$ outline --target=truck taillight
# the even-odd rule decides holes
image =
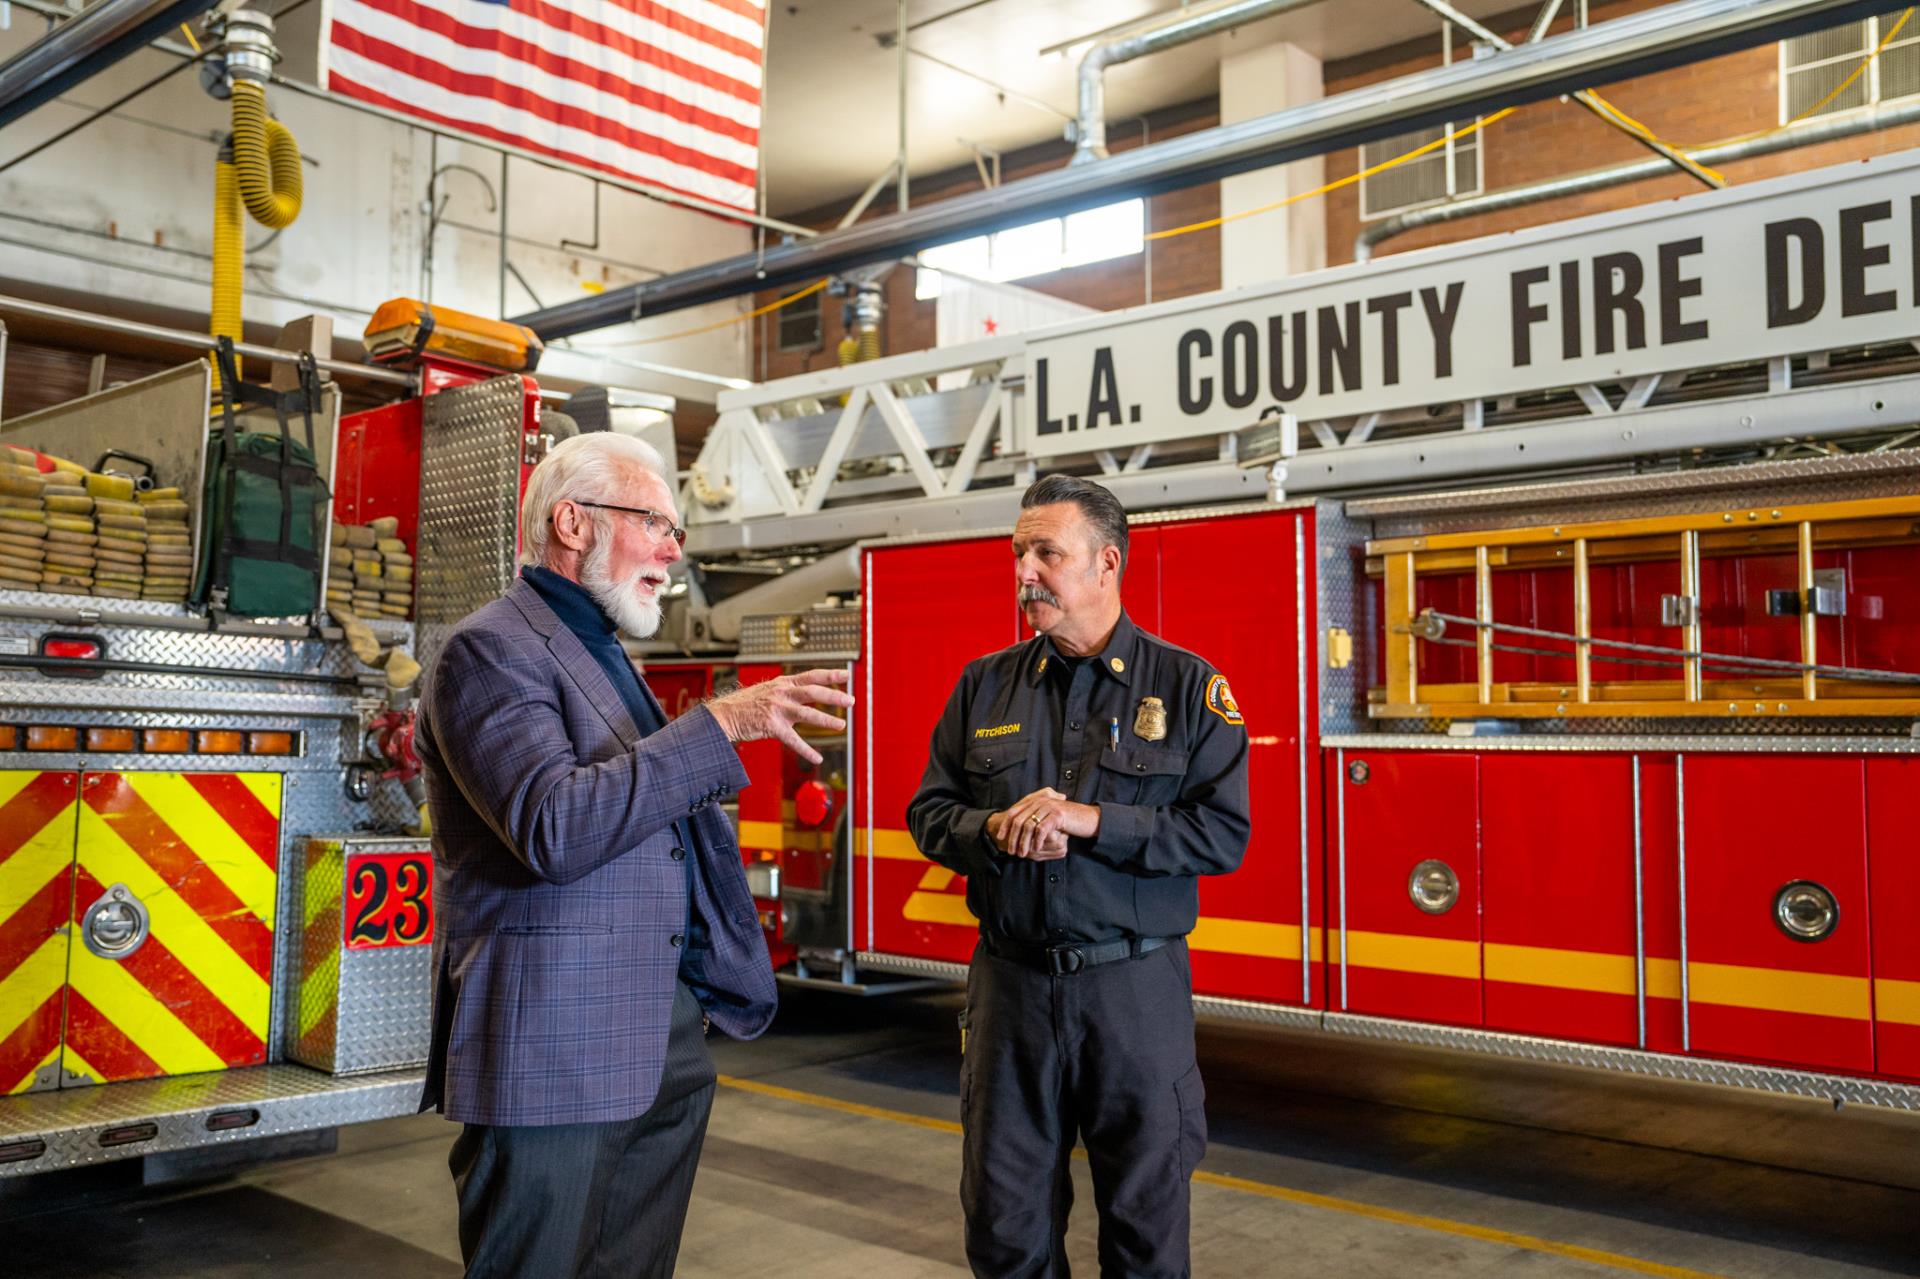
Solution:
[[[104,649],[98,640],[82,637],[50,637],[44,640],[41,649],[42,655],[57,658],[96,660],[102,657]]]

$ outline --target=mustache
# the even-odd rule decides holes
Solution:
[[[1017,594],[1017,602],[1023,606],[1035,603],[1045,604],[1056,608],[1060,608],[1060,600],[1043,586],[1037,584],[1019,586]]]

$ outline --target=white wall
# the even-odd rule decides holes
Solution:
[[[1221,229],[1221,284],[1224,289],[1269,282],[1326,266],[1325,201],[1315,199],[1225,224]],[[1320,99],[1325,94],[1321,60],[1292,44],[1277,41],[1223,59],[1220,64],[1220,118],[1223,125],[1261,116]],[[1227,178],[1221,184],[1221,211],[1223,216],[1266,206],[1317,187],[1324,182],[1324,161],[1315,157]]]
[[[499,151],[444,139],[324,100],[275,87],[268,102],[314,162],[305,169],[306,197],[300,219],[265,246],[270,232],[249,222],[246,320],[274,323],[316,311],[335,315],[337,332],[358,337],[373,309],[389,298],[426,296],[426,186],[435,166],[469,165],[493,184],[494,211],[485,186],[464,170],[443,171],[436,190],[449,198],[432,245],[431,301],[487,316],[500,315]],[[0,173],[0,289],[8,280],[83,292],[104,312],[128,301],[190,313],[203,325],[207,308],[214,156],[227,126],[227,105],[205,95],[190,68],[16,168]],[[585,296],[588,284],[610,288],[749,250],[753,234],[742,226],[603,185],[599,249],[562,248],[561,239],[593,240],[593,183],[584,177],[515,159],[506,171],[509,258],[547,306]],[[749,303],[741,298],[577,338],[593,355],[552,352],[545,366],[554,374],[711,400],[715,386],[638,370],[604,355],[741,378],[748,374],[748,331],[744,323],[696,337],[634,345],[634,338],[675,333],[741,313]],[[172,55],[147,49],[0,132],[0,164],[178,62]],[[319,3],[295,13],[280,31],[284,75],[314,82]],[[45,32],[45,20],[14,6],[9,30],[0,30],[0,59],[10,57]],[[526,289],[508,277],[506,314],[536,309]]]

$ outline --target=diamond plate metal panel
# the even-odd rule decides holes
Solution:
[[[965,984],[968,973],[968,965],[884,953],[883,952],[855,952],[856,966],[876,971],[939,979]]]
[[[1378,628],[1374,596],[1365,579],[1363,549],[1367,526],[1350,518],[1339,502],[1322,501],[1316,510],[1317,609],[1321,736],[1361,731],[1366,722],[1367,695]],[[1329,662],[1330,633],[1335,627],[1346,632],[1351,642],[1351,659],[1345,668],[1333,668]]]
[[[854,653],[859,652],[861,611],[857,608],[811,610],[797,613],[754,615],[742,619],[740,645],[741,653],[774,658],[787,654]]]
[[[300,975],[297,993],[290,987],[288,1004],[290,1059],[338,1076],[422,1065],[427,1061],[431,1026],[431,946],[425,944],[374,950],[350,950],[343,947],[346,868],[355,853],[370,852],[431,852],[423,839],[342,835],[311,838],[295,861],[303,923],[295,966]]]
[[[26,668],[0,667],[0,706],[118,710],[132,709],[217,712],[222,714],[351,716],[356,687],[227,678],[198,673],[109,672],[90,679],[48,677]],[[183,666],[307,675],[322,674],[360,681],[364,689],[383,694],[383,678],[359,667],[343,644],[305,636],[217,632],[135,624],[132,619],[103,611],[98,621],[51,622],[37,618],[0,613],[0,639],[35,650],[48,633],[80,630],[102,641],[107,659]]]
[[[1324,1014],[1324,1029],[1336,1034],[1454,1049],[1548,1063],[1624,1072],[1673,1080],[1712,1084],[1905,1111],[1920,1111],[1920,1086],[1788,1070],[1627,1049],[1608,1048],[1498,1032],[1448,1027],[1331,1012]]]
[[[0,1164],[0,1179],[176,1150],[198,1148],[412,1114],[418,1109],[425,1072],[416,1070],[338,1079],[301,1066],[276,1065],[7,1098],[0,1106],[0,1145],[38,1141],[46,1145],[39,1156]],[[102,1146],[100,1137],[119,1126],[151,1122],[153,1136],[126,1144]],[[257,1115],[249,1125],[210,1131],[207,1122],[217,1114],[241,1118],[249,1110]]]
[[[1321,1014],[1316,1010],[1282,1006],[1248,1000],[1198,995],[1192,999],[1195,1013],[1235,1020],[1295,1029],[1321,1029]]]
[[[1497,527],[1524,527],[1599,519],[1636,518],[1685,513],[1729,503],[1758,506],[1850,500],[1906,495],[1920,487],[1920,448],[1880,453],[1762,463],[1553,483],[1505,486],[1352,501],[1346,505],[1349,517],[1376,521],[1374,537],[1445,533]]]
[[[509,375],[427,396],[423,402],[422,478],[417,618],[424,623],[452,623],[503,593],[513,578],[521,458],[524,385],[520,376]]]

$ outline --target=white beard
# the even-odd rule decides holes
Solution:
[[[638,576],[624,582],[615,582],[607,566],[610,547],[609,542],[599,541],[586,555],[581,565],[580,583],[613,621],[618,629],[636,639],[648,638],[655,634],[661,624],[661,606],[658,599],[645,596]]]

